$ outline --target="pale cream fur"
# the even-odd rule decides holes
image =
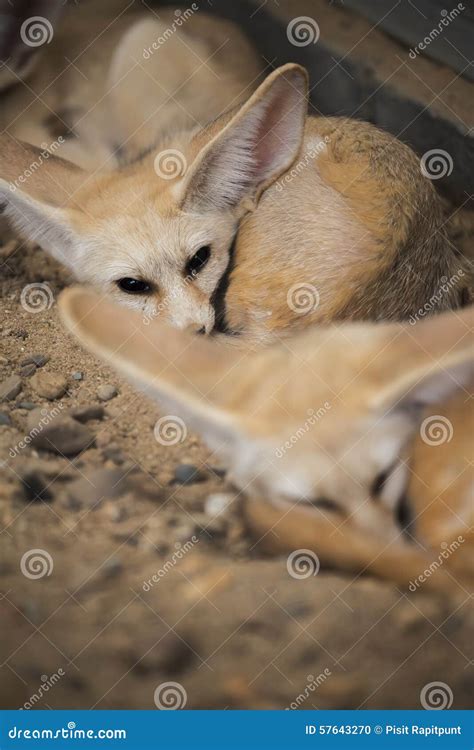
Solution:
[[[158,20],[127,13],[111,25],[107,9],[92,20],[101,43],[84,45],[85,31],[73,13],[48,50],[29,85],[30,92],[21,87],[7,99],[3,117],[9,133],[0,137],[0,203],[19,232],[40,244],[73,271],[79,280],[91,283],[127,306],[141,310],[145,319],[165,318],[177,327],[209,333],[231,332],[233,344],[264,344],[316,323],[342,318],[397,319],[411,315],[435,293],[444,277],[449,278],[463,266],[446,240],[440,217],[439,204],[431,182],[422,176],[416,156],[394,138],[365,123],[343,119],[306,117],[307,75],[300,66],[288,64],[270,74],[254,92],[261,78],[261,61],[239,31],[229,23],[196,11],[154,51],[153,44],[172,29],[177,16],[166,10]],[[44,123],[60,108],[59,126],[66,117],[74,134],[33,172],[29,166],[41,160],[38,152],[18,138],[37,144],[52,141]],[[211,257],[198,275],[191,277],[185,266],[201,247],[210,247]],[[149,292],[130,296],[116,284],[122,277],[147,281]],[[87,80],[71,65],[55,80],[60,60],[71,38],[70,25],[75,29],[74,42],[68,53]],[[441,308],[458,306],[461,291],[455,284],[440,300]],[[164,153],[164,174],[156,167]],[[175,161],[176,176],[165,172]],[[58,154],[76,163],[58,160]],[[34,94],[46,91],[37,102]],[[230,252],[235,234],[234,258]]]

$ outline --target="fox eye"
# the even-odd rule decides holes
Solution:
[[[151,286],[148,282],[141,280],[128,277],[120,279],[116,282],[119,288],[123,291],[130,294],[145,294],[151,292]]]
[[[187,275],[196,276],[204,267],[208,261],[211,254],[211,250],[210,246],[203,246],[197,250],[197,251],[188,262],[186,266],[186,271]]]
[[[334,501],[326,497],[321,496],[312,501],[312,505],[317,508],[333,512],[340,512],[341,510],[340,506]]]

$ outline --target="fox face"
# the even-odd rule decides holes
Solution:
[[[171,149],[165,141],[134,162],[117,171],[94,176],[63,160],[16,141],[8,136],[2,136],[0,164],[0,199],[6,214],[21,233],[40,244],[75,273],[78,279],[91,283],[128,307],[140,310],[148,321],[159,315],[169,320],[174,326],[208,334],[219,328],[219,294],[231,269],[233,243],[240,219],[255,207],[261,193],[291,166],[301,146],[307,105],[307,76],[303,68],[289,64],[272,73],[244,105],[220,117],[203,130],[197,129],[174,136]],[[25,166],[33,162],[42,164],[24,180]]]
[[[109,302],[85,291],[66,290],[60,304],[63,320],[80,341],[145,390],[168,411],[202,434],[212,449],[229,465],[229,478],[248,498],[247,509],[250,516],[265,506],[264,518],[291,521],[297,513],[297,538],[317,529],[319,554],[331,564],[353,567],[378,565],[380,556],[387,560],[386,547],[408,555],[415,554],[404,538],[407,516],[406,499],[412,444],[417,437],[422,409],[433,406],[467,384],[472,376],[472,309],[441,315],[413,326],[397,324],[352,324],[311,330],[280,344],[256,352],[237,350],[218,341],[196,339],[185,332],[173,333],[163,324],[155,321],[148,329],[134,313],[116,308]],[[273,522],[267,521],[265,536],[272,528]],[[266,528],[262,518],[255,525]],[[418,566],[427,562],[418,557]]]

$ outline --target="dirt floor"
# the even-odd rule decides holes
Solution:
[[[415,595],[369,577],[355,577],[325,570],[300,580],[289,576],[286,558],[265,558],[242,525],[237,497],[225,510],[222,493],[232,496],[232,490],[210,452],[193,436],[173,446],[161,446],[153,436],[159,410],[76,344],[60,326],[55,300],[69,280],[63,270],[36,247],[11,244],[6,239],[1,247],[0,380],[9,399],[0,403],[0,704],[4,708],[149,708],[171,706],[194,708],[421,708],[420,694],[429,683],[438,682],[454,709],[469,707],[469,653],[474,623],[467,607],[420,592]],[[40,302],[26,296],[27,284],[42,284]],[[106,401],[100,401],[101,386],[114,386],[119,393]],[[458,242],[466,239],[459,221]],[[61,455],[82,448],[78,455]]]

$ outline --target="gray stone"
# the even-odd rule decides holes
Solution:
[[[119,497],[128,491],[128,483],[126,475],[122,470],[116,469],[97,469],[89,472],[85,477],[81,477],[70,484],[68,488],[68,495],[70,500],[90,507],[98,504],[105,498],[115,498]]]
[[[175,470],[174,475],[174,482],[185,485],[197,483],[205,481],[208,476],[193,464],[179,464]]]
[[[33,364],[28,364],[22,367],[21,368],[19,374],[23,377],[30,377],[35,374],[37,367]]]
[[[31,379],[31,385],[37,394],[49,400],[53,400],[62,397],[67,389],[67,380],[61,375],[53,373],[41,372],[37,372]]]
[[[22,388],[22,381],[17,375],[13,375],[8,378],[0,383],[0,401],[10,401],[14,399],[20,392]]]
[[[87,427],[79,423],[70,417],[66,417],[59,416],[41,428],[33,437],[32,444],[35,448],[39,448],[56,454],[68,456],[76,455],[92,445],[94,439],[92,434]]]
[[[7,426],[11,425],[11,421],[10,417],[7,413],[3,412],[0,412],[0,426]]]
[[[112,385],[101,385],[97,390],[97,395],[100,401],[108,401],[115,397],[119,393],[116,387]]]
[[[29,364],[33,364],[39,368],[44,366],[50,359],[48,355],[38,354],[40,353],[35,353],[25,358],[20,362],[20,366],[25,366]]]
[[[84,376],[82,372],[78,371],[77,371],[72,374],[72,378],[77,381],[82,381]]]
[[[21,401],[16,404],[16,408],[23,409],[28,410],[26,411],[31,411],[36,408],[38,407],[35,403],[27,401]]]
[[[32,502],[51,501],[53,498],[52,494],[48,488],[49,482],[42,472],[34,468],[32,468],[23,472],[21,476],[23,496],[27,502]]]
[[[102,420],[105,415],[105,411],[103,407],[99,405],[83,405],[75,408],[71,410],[71,416],[78,421],[82,423],[92,420]]]

